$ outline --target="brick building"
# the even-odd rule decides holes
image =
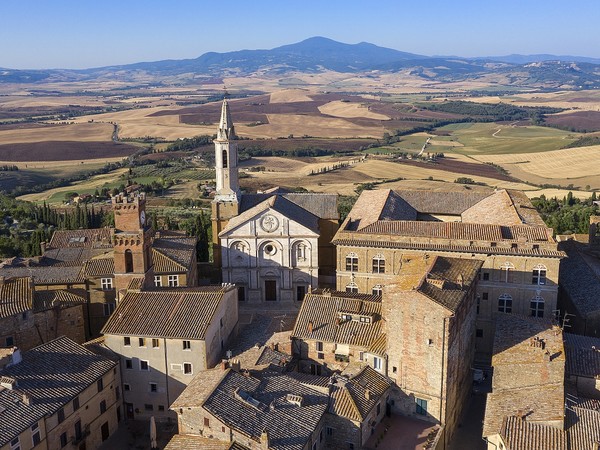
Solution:
[[[167,409],[180,394],[198,372],[214,366],[220,359],[222,354],[237,331],[238,318],[236,289],[232,286],[208,286],[200,288],[183,288],[176,290],[161,289],[141,292],[130,291],[126,293],[115,311],[102,330],[105,345],[120,356],[123,369],[124,400],[128,418],[149,418],[154,415],[157,420],[166,420],[175,416]]]
[[[16,346],[25,351],[63,335],[78,343],[84,342],[85,338],[84,316],[83,308],[86,301],[84,297],[65,290],[58,290],[36,291],[30,277],[6,279],[0,276],[0,346],[12,347]],[[86,295],[84,290],[81,294]]]
[[[0,370],[0,450],[56,449],[67,448],[89,449],[98,447],[117,429],[121,416],[120,372],[118,362],[93,353],[65,337],[60,337],[21,354],[17,351],[13,353],[11,364]]]
[[[483,264],[478,285],[477,350],[482,359],[491,356],[494,331],[494,317],[500,312],[540,317],[552,317],[556,308],[558,286],[559,262],[565,253],[558,251],[551,229],[547,228],[527,197],[521,192],[509,190],[487,191],[417,191],[365,190],[361,195],[333,240],[337,250],[337,289],[363,293],[378,293],[402,271],[405,260],[424,255],[438,255],[481,260]]]

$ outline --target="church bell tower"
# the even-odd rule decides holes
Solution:
[[[227,100],[223,100],[221,116],[217,133],[217,137],[214,141],[215,149],[216,194],[212,204],[212,229],[213,257],[215,268],[221,268],[221,254],[219,234],[227,224],[229,219],[236,216],[239,211],[240,192],[238,174],[238,160],[236,140],[237,139]]]

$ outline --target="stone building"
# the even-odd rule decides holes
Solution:
[[[439,256],[416,255],[412,260],[404,259],[403,269],[395,282],[388,284],[384,290],[382,309],[387,337],[387,374],[395,383],[397,389],[392,390],[391,411],[442,424],[445,429],[445,441],[449,442],[455,433],[472,389],[472,368],[475,350],[476,302],[477,277],[482,264],[479,260],[464,259]]]
[[[80,450],[97,448],[116,430],[121,419],[121,382],[118,362],[93,353],[65,337],[60,337],[21,354],[18,350],[13,353],[11,364],[0,370],[0,450],[12,450],[76,448]]]
[[[337,250],[337,289],[363,293],[378,293],[402,271],[404,263],[418,255],[438,255],[481,260],[483,264],[478,285],[477,350],[482,359],[491,356],[494,317],[500,312],[540,317],[552,317],[556,309],[558,286],[559,262],[565,253],[558,251],[551,229],[547,228],[527,197],[521,192],[509,190],[485,191],[458,191],[364,190],[333,240]]]
[[[238,321],[238,310],[236,289],[232,286],[208,286],[200,288],[183,288],[176,290],[161,289],[141,292],[130,291],[126,293],[115,311],[102,330],[105,345],[120,356],[123,369],[124,400],[128,418],[149,418],[154,415],[157,420],[166,420],[175,416],[167,409],[180,394],[198,372],[214,366],[219,361],[223,352],[236,332]]]
[[[25,351],[63,335],[78,343],[83,343],[85,339],[85,322],[83,307],[86,302],[85,298],[68,291],[60,290],[35,291],[31,277],[5,279],[0,276],[0,346],[12,347],[16,346]]]
[[[566,379],[575,386],[579,394],[587,397],[594,398],[599,400],[598,405],[600,408],[600,338],[590,337],[568,333],[564,333],[564,346],[566,354]]]
[[[283,308],[297,308],[305,293],[318,286],[333,286],[335,274],[335,250],[331,241],[338,227],[337,195],[325,194],[301,194],[288,192],[282,189],[275,189],[259,194],[241,194],[239,186],[236,136],[227,101],[225,99],[215,143],[216,193],[212,206],[213,254],[215,265],[221,272],[222,280],[238,287],[240,301],[257,304],[265,302],[280,302]]]

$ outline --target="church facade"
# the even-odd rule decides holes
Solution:
[[[249,304],[260,304],[264,302],[279,302],[284,308],[299,303],[310,289],[335,284],[335,247],[330,243],[338,228],[337,195],[290,192],[282,189],[275,189],[257,194],[241,194],[239,187],[236,136],[227,100],[223,104],[220,122],[215,145],[216,192],[212,207],[213,239],[213,256],[215,264],[221,271],[222,282],[233,283],[238,287],[238,299]]]

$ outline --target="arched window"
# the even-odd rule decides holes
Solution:
[[[546,274],[547,270],[546,266],[542,265],[543,264],[539,264],[534,267],[532,274],[532,284],[537,285],[545,285],[546,283]]]
[[[227,150],[223,150],[222,153],[223,164],[223,168],[227,168],[228,166],[228,157]]]
[[[385,273],[385,259],[383,255],[379,254],[377,254],[374,258],[373,256],[372,265],[372,272],[375,273]]]
[[[358,271],[358,256],[356,253],[352,252],[353,253],[349,253],[346,257],[346,271],[350,271],[353,272]]]
[[[512,312],[512,298],[513,297],[508,294],[502,294],[498,299],[498,310],[499,312],[510,313]]]
[[[378,284],[374,286],[373,286],[372,290],[372,294],[375,295],[382,295],[383,287],[382,285]]]
[[[125,273],[129,273],[133,272],[133,257],[132,252],[130,249],[126,249],[124,254],[125,260]]]
[[[514,264],[513,264],[509,262],[504,262],[500,267],[503,272],[504,272],[503,277],[503,281],[507,283],[511,283],[514,282],[514,276],[515,268]]]
[[[348,283],[350,284],[346,285],[345,291],[351,293],[358,293],[358,286],[354,283]]]
[[[530,302],[530,309],[531,313],[530,315],[534,317],[543,317],[544,315],[544,311],[545,303],[543,298],[538,295],[536,295]]]

